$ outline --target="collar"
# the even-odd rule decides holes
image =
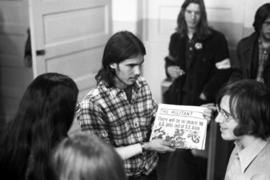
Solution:
[[[99,85],[103,92],[104,91],[108,92],[113,96],[118,96],[122,94],[123,92],[124,94],[124,89],[121,89],[114,86],[110,87],[107,86],[105,82],[101,81],[99,84]],[[132,91],[138,92],[139,90],[142,86],[142,81],[143,81],[141,76],[140,75],[132,86]]]
[[[266,141],[259,138],[257,138],[248,146],[243,149],[239,144],[235,143],[236,147],[236,151],[235,155],[239,157],[241,169],[242,173],[246,172],[245,171],[252,162],[266,145],[270,141]]]
[[[264,43],[263,45],[263,42],[260,36],[259,35],[258,42],[259,46],[260,46],[264,49],[268,49],[266,50],[270,49],[270,44],[265,45]]]

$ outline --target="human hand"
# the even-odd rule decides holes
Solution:
[[[206,101],[207,99],[207,98],[204,93],[201,93],[199,97],[200,99]]]
[[[167,71],[171,78],[175,79],[179,77],[180,76],[184,75],[185,74],[184,69],[183,71],[180,67],[176,66],[168,66],[167,69]]]
[[[159,152],[160,153],[171,152],[175,151],[175,149],[172,145],[171,147],[171,143],[162,139],[155,139],[149,142],[144,144],[144,148],[147,150]]]
[[[201,105],[201,106],[206,107],[206,109],[203,113],[204,117],[207,121],[207,123],[208,125],[213,118],[214,120],[214,112],[216,112],[216,107],[214,103],[209,103]]]

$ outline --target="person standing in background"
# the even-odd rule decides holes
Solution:
[[[237,48],[237,56],[236,63],[232,64],[233,72],[230,81],[235,81],[241,79],[254,79],[267,85],[267,87],[270,87],[270,3],[266,3],[259,7],[256,12],[253,25],[255,32],[249,36],[244,38],[238,43]]]
[[[234,141],[235,146],[230,157],[225,176],[225,180],[270,180],[270,103],[270,91],[263,83],[248,79],[245,79],[231,83],[224,87],[220,92],[220,94],[217,99],[217,104],[218,114],[215,120],[220,126],[221,137],[226,141]]]
[[[228,47],[227,42],[223,34],[213,29],[208,26],[206,10],[203,0],[185,0],[181,7],[181,9],[177,19],[177,25],[176,32],[171,35],[169,46],[169,54],[165,59],[165,70],[168,78],[173,80],[172,84],[164,94],[163,98],[165,103],[169,104],[184,105],[199,105],[208,104],[213,106],[217,92],[228,80],[230,76],[231,70]],[[167,171],[165,177],[168,180],[193,180],[206,179],[206,173],[207,161],[205,157],[207,151],[201,152],[197,151],[197,155],[189,150],[177,150],[169,155]]]
[[[126,31],[121,31],[114,34],[108,41],[105,46],[102,61],[102,67],[96,76],[97,83],[97,87],[89,91],[88,93],[78,105],[77,119],[80,124],[82,132],[86,132],[90,134],[95,134],[105,142],[113,146],[123,159],[126,172],[129,180],[152,180],[156,179],[156,173],[155,169],[158,161],[158,157],[157,152],[163,152],[174,151],[169,142],[161,139],[157,139],[149,141],[153,122],[157,109],[157,105],[154,99],[147,83],[141,75],[141,67],[144,61],[144,56],[146,52],[145,48],[140,39],[130,32]]]

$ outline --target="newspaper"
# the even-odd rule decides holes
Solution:
[[[171,145],[176,148],[187,149],[192,149],[205,150],[205,144],[207,128],[207,120],[204,118],[203,111],[206,110],[206,107],[198,106],[187,106],[177,105],[159,104],[150,139],[151,140],[159,138],[170,141]]]

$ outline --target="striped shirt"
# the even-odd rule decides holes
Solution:
[[[81,126],[82,131],[87,131],[95,134],[101,138],[107,143],[115,147],[127,146],[138,143],[148,142],[154,117],[157,109],[157,105],[153,98],[149,87],[146,81],[141,77],[139,77],[133,86],[131,98],[129,101],[124,90],[113,87],[106,87],[105,82],[100,82],[97,87],[89,92],[79,104],[77,115],[78,120]],[[147,175],[156,167],[158,159],[157,153],[152,151],[144,151],[144,152],[131,158],[127,159],[124,163],[127,175],[132,176]]]

